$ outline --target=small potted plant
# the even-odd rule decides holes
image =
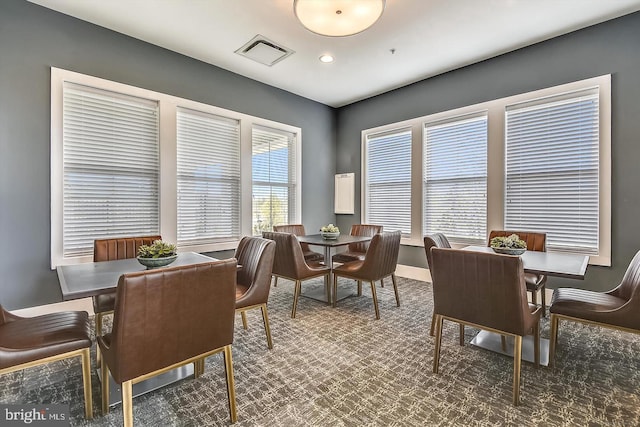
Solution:
[[[137,259],[140,263],[148,268],[162,267],[171,264],[177,258],[176,247],[175,245],[160,240],[156,240],[150,245],[141,245],[138,250],[137,255]]]
[[[519,238],[518,234],[512,234],[506,237],[499,236],[492,238],[490,242],[490,247],[497,253],[513,255],[520,255],[525,252],[527,246],[525,241]]]
[[[321,234],[324,239],[337,239],[340,234],[340,231],[338,227],[332,224],[328,224],[320,228],[320,230]]]

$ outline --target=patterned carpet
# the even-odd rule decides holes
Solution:
[[[511,405],[512,381],[512,359],[468,345],[475,332],[468,329],[464,348],[458,345],[456,325],[445,323],[440,373],[432,374],[433,338],[428,335],[432,309],[431,286],[427,283],[399,278],[401,308],[396,308],[391,284],[378,291],[381,319],[376,322],[369,290],[364,286],[364,295],[340,301],[336,309],[307,298],[301,298],[296,319],[289,318],[294,284],[282,280],[272,291],[269,304],[274,350],[268,351],[259,311],[249,312],[249,330],[243,330],[238,315],[233,351],[238,411],[238,426],[527,426],[640,426],[640,336],[562,322],[556,369],[536,368],[523,362],[521,404],[518,408]],[[134,423],[139,426],[216,426],[229,424],[222,357],[218,355],[208,358],[205,374],[197,380],[187,379],[134,400]],[[71,425],[118,426],[123,422],[120,404],[106,416],[102,416],[99,409],[100,394],[98,378],[92,375],[95,419],[88,422],[83,417],[82,385],[79,361],[59,362],[0,377],[0,403],[70,403]],[[548,337],[548,320],[543,319],[542,336]],[[304,290],[322,285],[318,281],[302,285]],[[352,282],[341,281],[341,286],[355,288]]]

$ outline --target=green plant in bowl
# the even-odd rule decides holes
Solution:
[[[497,253],[507,254],[512,255],[519,255],[525,252],[527,246],[525,241],[519,238],[518,234],[512,234],[505,237],[501,236],[495,237],[491,239],[490,243],[490,247]]]
[[[332,224],[327,224],[329,225],[322,226],[320,229],[321,234],[323,238],[328,239],[336,239],[340,235],[340,231],[338,227]]]
[[[137,259],[141,264],[149,268],[165,266],[173,262],[177,258],[176,247],[174,244],[168,243],[161,240],[156,240],[150,245],[141,245],[138,250]]]

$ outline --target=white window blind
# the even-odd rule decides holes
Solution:
[[[206,244],[240,239],[240,197],[241,193],[240,172],[240,121],[184,108],[177,108],[177,246]]]
[[[254,235],[259,235],[263,231],[272,231],[273,225],[285,224],[295,222],[298,217],[296,210],[296,135],[290,132],[258,126],[253,126],[252,131],[252,231]]]
[[[89,255],[93,252],[93,239],[126,236],[155,234],[159,233],[159,198],[158,194],[159,168],[159,139],[158,104],[154,101],[64,82],[63,92],[63,257]]]
[[[505,228],[547,233],[547,250],[567,251],[593,255],[598,254],[599,230],[599,106],[598,87],[548,99],[508,106],[506,114],[506,195]]]
[[[366,222],[383,226],[385,230],[390,231],[400,230],[405,238],[411,235],[411,130],[402,130],[379,134],[366,136]]]
[[[486,238],[487,218],[487,115],[476,117],[454,119],[425,124],[423,152],[424,161],[423,170],[423,190],[424,194],[423,225],[426,234],[442,232],[453,242],[471,244],[483,243]]]

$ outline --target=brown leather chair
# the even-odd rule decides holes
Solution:
[[[450,243],[446,237],[443,233],[435,233],[430,235],[427,235],[423,238],[428,268],[431,270],[432,261],[431,252],[431,247],[446,248],[451,248]],[[460,323],[459,328],[459,337],[460,345],[464,345],[464,325]],[[430,330],[430,335],[433,336],[435,335],[435,327],[436,321],[435,310],[432,316],[432,320]]]
[[[640,333],[640,250],[631,261],[619,285],[606,292],[599,292],[570,288],[559,288],[554,291],[550,308],[551,333],[550,340],[550,364],[554,365],[555,354],[557,343],[559,320],[565,320],[600,326],[632,333]]]
[[[269,349],[273,348],[272,339],[270,331],[267,309],[267,305],[270,289],[271,277],[275,254],[275,242],[258,237],[244,237],[239,243],[234,256],[240,266],[236,279],[236,312],[240,312],[244,329],[247,329],[246,311],[257,308],[261,309]]]
[[[434,293],[434,311],[436,315],[436,340],[435,344],[433,372],[438,373],[442,333],[442,324],[444,319],[503,335],[509,335],[515,338],[514,350],[513,405],[519,405],[521,356],[523,336],[533,334],[534,340],[535,364],[538,368],[540,357],[539,325],[541,309],[527,303],[526,291],[522,261],[519,257],[504,255],[434,247],[431,251],[432,260],[431,269]]]
[[[124,426],[133,426],[132,385],[151,377],[190,363],[194,363],[194,376],[198,378],[204,371],[204,361],[206,357],[220,352],[224,354],[229,410],[232,424],[237,420],[231,348],[234,330],[236,259],[229,259],[207,263],[150,270],[122,275],[118,281],[112,332],[97,338],[102,354],[101,370],[102,378],[107,378],[110,371],[115,382],[121,385]],[[102,414],[108,413],[109,381],[102,380]]]
[[[395,274],[396,269],[401,236],[400,230],[393,232],[389,232],[379,233],[373,236],[366,256],[364,260],[350,262],[334,268],[333,299],[333,305],[335,308],[337,301],[337,291],[338,277],[343,277],[356,280],[358,283],[359,293],[360,295],[361,282],[366,281],[370,282],[371,287],[376,319],[380,319],[376,290],[375,285],[375,281],[382,280],[387,277],[391,276],[394,289],[395,297],[397,306],[400,306],[397,284]]]
[[[290,233],[299,236],[306,236],[304,225],[300,224],[288,224],[286,225],[277,225],[273,226],[273,232],[279,232]],[[312,251],[307,243],[300,243],[303,253],[304,257],[306,261],[324,261],[324,255],[318,252]]]
[[[355,261],[364,260],[368,248],[370,244],[370,240],[366,242],[361,242],[349,244],[347,250],[333,256],[333,262],[345,263]],[[383,231],[383,226],[378,225],[358,224],[351,225],[350,236],[366,236],[371,237]]]
[[[85,417],[90,420],[93,415],[92,403],[90,349],[92,344],[90,336],[88,313],[84,311],[60,312],[33,317],[22,317],[12,314],[0,306],[0,375],[55,361],[80,356],[82,364],[82,369],[85,407]]]
[[[263,232],[263,238],[275,241],[276,245],[275,252],[275,256],[272,275],[276,277],[280,277],[291,280],[295,282],[294,298],[291,317],[295,318],[298,300],[301,292],[301,283],[306,280],[322,276],[327,277],[331,271],[329,267],[314,263],[309,264],[305,261],[300,243],[294,234],[290,233],[274,232]],[[329,287],[326,286],[327,301],[329,301]]]
[[[147,245],[151,244],[156,240],[161,240],[161,236],[155,236],[130,237],[120,238],[100,239],[94,240],[93,262],[98,262],[123,259],[136,258],[138,249],[142,245]],[[102,335],[103,317],[114,312],[115,292],[108,293],[97,295],[92,298],[95,316],[96,336]],[[96,354],[99,363],[99,350]]]
[[[526,242],[528,251],[537,251],[546,252],[546,234],[542,233],[519,231],[493,230],[490,233],[487,245],[490,246],[490,241],[495,237],[506,237],[512,234],[517,234],[521,240]],[[527,289],[531,294],[531,302],[537,305],[537,292],[541,291],[542,316],[546,316],[546,295],[545,291],[547,278],[545,275],[532,273],[525,273],[525,281]]]

